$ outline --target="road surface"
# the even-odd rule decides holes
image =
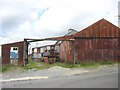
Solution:
[[[103,68],[102,69],[91,72],[78,74],[72,75],[62,76],[54,77],[50,77],[46,79],[32,80],[24,81],[20,81],[8,82],[2,83],[2,88],[118,88],[118,68],[116,65],[115,67]]]

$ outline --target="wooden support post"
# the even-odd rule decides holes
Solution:
[[[28,64],[28,43],[26,39],[24,39],[24,50],[23,55],[24,65]]]

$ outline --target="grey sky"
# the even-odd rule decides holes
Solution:
[[[0,3],[0,23],[1,21],[0,35],[3,35],[8,37],[8,38],[0,36],[0,44],[2,44],[19,41],[23,40],[25,38],[42,38],[49,37],[60,36],[66,34],[68,29],[71,28],[72,28],[79,31],[83,29],[97,21],[103,18],[107,19],[107,20],[116,25],[118,24],[118,18],[116,17],[118,13],[118,1],[120,0],[1,0]]]

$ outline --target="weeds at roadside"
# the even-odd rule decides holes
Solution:
[[[20,65],[7,64],[5,65],[1,65],[0,68],[0,72],[4,73],[5,72],[6,72],[17,69],[21,67]]]
[[[88,64],[90,63],[81,63],[77,64],[73,65],[75,64],[70,64],[58,62],[53,64],[46,64],[43,62],[37,62],[33,60],[29,60],[29,64],[25,65],[26,66],[20,65],[4,65],[1,67],[0,68],[1,71],[0,72],[6,72],[11,71],[17,69],[19,69],[23,71],[25,70],[34,69],[40,70],[45,69],[47,69],[54,66],[58,66],[66,68],[96,68],[102,65],[112,65],[117,64],[119,63],[115,63],[110,61],[101,62],[100,64],[100,62],[94,63]]]

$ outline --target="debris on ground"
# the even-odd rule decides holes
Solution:
[[[54,66],[48,69],[49,70],[71,70],[68,68],[66,68],[58,66]]]

